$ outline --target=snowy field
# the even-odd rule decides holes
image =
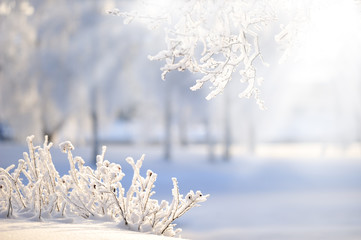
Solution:
[[[83,239],[89,240],[110,239],[133,240],[170,240],[174,238],[141,233],[119,229],[114,223],[90,221],[72,222],[74,223],[50,221],[44,222],[34,222],[22,220],[11,220],[0,219],[0,239],[5,240],[32,240],[45,239],[49,240],[54,239],[60,240]]]
[[[188,239],[245,239],[249,240],[264,239],[286,240],[301,239],[353,240],[361,239],[361,157],[359,144],[343,148],[327,147],[319,148],[319,145],[307,145],[267,145],[256,148],[256,156],[246,156],[237,148],[233,149],[234,156],[230,162],[225,163],[219,158],[213,163],[208,162],[205,146],[180,147],[174,148],[173,159],[170,163],[162,160],[162,149],[156,146],[108,146],[106,157],[109,161],[120,163],[126,175],[123,180],[125,186],[129,186],[132,174],[131,168],[124,160],[128,155],[138,159],[142,153],[146,154],[143,170],[151,169],[158,174],[154,198],[171,200],[172,177],[177,177],[181,193],[185,194],[190,190],[200,190],[205,194],[211,194],[210,198],[199,207],[191,210],[177,221],[177,226],[183,229],[181,236]],[[143,234],[138,234],[120,229],[113,223],[95,223],[87,221],[82,223],[33,222],[21,220],[0,220],[0,239],[33,239],[27,236],[38,236],[47,240],[51,236],[63,236],[63,239],[74,239],[82,236],[86,239],[165,239],[167,238]],[[7,143],[0,143],[0,167],[6,167],[22,157],[22,152],[27,150],[25,146],[20,146]],[[68,172],[68,162],[65,155],[56,148],[52,148],[52,152],[55,165],[61,175]],[[88,160],[91,152],[89,148],[76,148],[74,154]]]

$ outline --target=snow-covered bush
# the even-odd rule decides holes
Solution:
[[[84,165],[85,161],[80,157],[73,157],[72,152],[74,148],[71,142],[67,141],[60,144],[61,150],[67,154],[70,166],[69,175],[60,176],[53,164],[51,154],[49,150],[52,146],[46,136],[43,146],[34,146],[33,141],[34,136],[29,136],[27,140],[29,153],[24,153],[24,159],[20,159],[16,168],[12,165],[5,169],[0,168],[0,203],[1,217],[28,217],[40,220],[46,218],[79,216],[85,218],[100,217],[118,222],[124,227],[135,231],[150,232],[174,237],[182,229],[175,229],[174,221],[190,209],[207,200],[209,195],[203,195],[199,190],[195,193],[191,191],[184,197],[180,194],[176,178],[173,178],[173,187],[172,191],[173,199],[171,203],[164,200],[160,202],[151,198],[154,193],[153,189],[157,174],[148,169],[145,177],[140,176],[140,171],[145,155],[135,162],[130,156],[125,160],[132,166],[134,173],[131,186],[126,193],[121,181],[124,176],[121,166],[104,159],[106,147],[102,148],[102,154],[97,156],[96,170]],[[26,180],[21,177],[25,176]]]

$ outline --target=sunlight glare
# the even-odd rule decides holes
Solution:
[[[300,48],[297,54],[300,57],[314,63],[317,62],[328,61],[338,59],[346,53],[349,52],[354,52],[358,48],[361,37],[360,38],[361,21],[359,9],[355,8],[355,4],[351,1],[346,0],[344,1],[322,1],[316,6],[310,9],[310,17],[309,28],[306,34],[304,44]]]

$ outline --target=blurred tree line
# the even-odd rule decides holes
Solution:
[[[123,124],[113,135],[119,135],[118,141],[126,143],[153,143],[164,144],[164,159],[172,159],[172,147],[175,143],[184,145],[196,143],[208,144],[210,161],[215,159],[215,145],[222,144],[222,158],[228,160],[231,156],[231,146],[235,143],[243,143],[251,153],[259,141],[331,141],[360,141],[360,108],[358,104],[360,95],[359,72],[354,70],[345,79],[345,85],[335,80],[330,83],[315,81],[319,85],[314,88],[292,80],[297,73],[290,73],[296,68],[291,65],[269,69],[261,69],[260,73],[268,79],[263,88],[266,106],[273,111],[260,112],[256,104],[238,100],[239,84],[233,80],[222,95],[210,101],[205,100],[208,89],[192,92],[188,90],[198,77],[187,72],[170,73],[165,82],[160,79],[160,62],[149,62],[147,55],[157,53],[165,44],[161,30],[149,30],[139,24],[123,25],[123,18],[107,15],[106,11],[115,7],[127,9],[129,1],[116,0],[98,1],[62,0],[1,0],[0,8],[0,139],[10,138],[23,142],[26,136],[33,134],[39,139],[46,134],[55,142],[67,139],[78,144],[92,144],[95,156],[102,141],[102,132],[116,122]],[[277,52],[273,37],[279,29],[269,28],[265,39],[259,43],[265,47],[265,61],[275,63],[282,52]],[[360,58],[350,58],[349,66],[354,69]],[[128,126],[133,127],[129,136],[125,134]],[[292,99],[297,92],[304,94]],[[326,94],[323,98],[320,89]],[[345,90],[350,97],[346,99]]]

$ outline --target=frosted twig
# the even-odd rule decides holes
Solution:
[[[173,177],[173,200],[170,206],[168,202],[163,200],[159,206],[157,200],[151,199],[157,174],[148,169],[145,179],[140,174],[145,155],[135,162],[130,157],[125,160],[132,166],[134,172],[131,186],[126,194],[121,182],[124,175],[121,166],[104,159],[106,148],[102,147],[102,154],[97,156],[96,170],[84,165],[85,161],[80,157],[72,157],[73,145],[68,141],[60,144],[61,150],[67,154],[70,167],[69,174],[60,178],[53,164],[49,148],[53,145],[45,138],[43,147],[32,145],[33,137],[27,137],[30,156],[24,152],[24,160],[20,159],[17,168],[13,165],[5,169],[0,168],[0,210],[7,213],[7,217],[13,216],[13,212],[25,209],[39,219],[45,216],[53,216],[59,213],[64,217],[68,214],[75,215],[85,218],[100,216],[108,216],[116,221],[123,222],[125,226],[131,229],[170,236],[175,236],[181,229],[174,230],[174,221],[198,203],[206,200],[208,196],[203,196],[198,191],[196,195],[191,191],[188,195],[192,201],[183,199],[179,192],[177,180]],[[22,173],[28,181],[28,185],[24,186],[20,177]],[[15,168],[11,174],[10,171]]]

